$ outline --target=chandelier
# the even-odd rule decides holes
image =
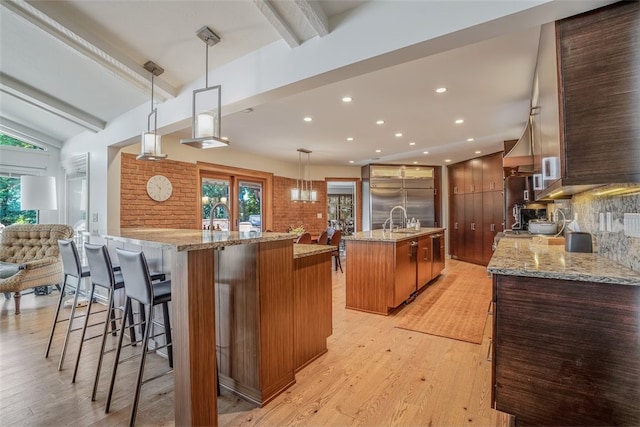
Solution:
[[[301,201],[304,202],[317,202],[317,191],[313,190],[312,185],[312,181],[310,177],[310,155],[312,151],[300,148],[297,150],[299,154],[299,173],[298,178],[296,181],[296,187],[291,189],[291,200],[295,202]],[[303,168],[302,159],[302,154],[306,154],[307,158],[306,167]]]

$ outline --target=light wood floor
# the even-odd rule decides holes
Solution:
[[[333,272],[333,334],[328,341],[328,352],[298,373],[294,385],[263,408],[257,408],[226,393],[219,399],[220,425],[302,426],[338,426],[355,425],[378,426],[402,425],[411,426],[501,426],[510,424],[509,417],[490,408],[490,362],[486,361],[491,331],[491,316],[487,317],[483,343],[478,345],[395,328],[399,314],[380,316],[345,309],[345,274]],[[112,354],[106,357],[96,403],[90,400],[97,349],[100,340],[94,340],[85,345],[77,383],[72,386],[71,379],[77,346],[77,335],[71,342],[63,371],[56,370],[61,348],[63,331],[57,332],[49,359],[43,358],[58,292],[46,296],[24,295],[22,301],[22,314],[14,316],[12,301],[3,301],[0,307],[0,424],[4,426],[17,425],[40,426],[69,425],[122,425],[128,422],[137,360],[132,360],[120,366],[110,414],[104,414],[104,405],[112,364]],[[173,425],[173,377],[169,375],[144,385],[137,418],[137,425]],[[455,271],[470,275],[486,275],[485,268],[448,259],[445,273]],[[166,369],[166,360],[156,355],[149,355],[146,373],[151,376]],[[425,291],[435,290],[436,282]]]

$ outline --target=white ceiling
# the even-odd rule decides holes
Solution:
[[[150,102],[149,73],[141,67],[149,58],[166,70],[156,81],[156,100],[171,100],[204,80],[204,44],[195,37],[195,31],[206,24],[222,37],[222,42],[210,49],[210,77],[222,67],[279,43],[286,43],[291,56],[304,46],[321,50],[333,33],[343,36],[354,23],[369,17],[372,2],[347,0],[119,1],[2,1],[0,9],[0,131],[17,135],[31,135],[35,141],[60,147],[66,140],[107,127],[116,119]],[[415,59],[407,54],[407,60],[395,59],[388,68],[375,61],[385,55],[360,62],[340,79],[320,75],[314,84],[290,84],[276,96],[247,96],[245,100],[234,98],[233,104],[254,109],[249,113],[231,111],[223,117],[222,131],[232,142],[230,149],[251,152],[278,159],[297,162],[297,148],[311,149],[314,164],[335,166],[376,162],[418,162],[424,164],[443,164],[446,158],[454,162],[500,150],[504,140],[520,137],[528,113],[531,82],[535,62],[540,24],[598,6],[611,1],[590,1],[574,2],[534,0],[511,21],[497,19],[486,33],[495,37],[476,35],[477,42],[448,50]],[[425,2],[421,5],[441,9],[451,6],[463,11],[475,4],[490,8],[502,2]],[[312,57],[309,61],[327,62],[346,52],[333,50],[324,58]],[[183,127],[174,132],[177,137],[190,137],[190,129]],[[351,36],[363,46],[370,42],[365,34]],[[391,43],[397,34],[378,28]],[[453,31],[447,40],[455,46],[457,33]],[[435,94],[436,87],[447,86],[447,93]],[[350,104],[341,103],[342,96],[354,98]],[[517,18],[528,25],[509,25]],[[314,118],[310,124],[302,121],[306,115]],[[453,123],[458,117],[465,120],[460,126]],[[379,118],[386,121],[381,127],[374,123]]]

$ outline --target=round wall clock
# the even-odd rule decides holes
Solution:
[[[165,201],[171,196],[172,192],[172,185],[169,179],[162,175],[155,175],[150,178],[147,182],[147,192],[150,198],[156,201]]]

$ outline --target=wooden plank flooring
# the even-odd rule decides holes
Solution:
[[[491,316],[487,318],[482,345],[478,345],[395,328],[401,310],[386,317],[345,309],[345,274],[333,271],[333,334],[328,341],[328,352],[296,374],[296,383],[263,408],[257,408],[225,392],[219,400],[219,424],[230,426],[278,426],[291,425],[314,426],[379,426],[400,425],[423,426],[507,426],[511,421],[509,417],[490,408],[490,363],[486,358],[491,332]],[[104,406],[113,359],[112,353],[106,356],[96,403],[90,399],[99,340],[86,343],[76,385],[71,383],[79,332],[74,332],[63,371],[57,371],[63,332],[62,327],[56,335],[49,359],[43,358],[58,293],[47,296],[24,295],[22,299],[22,314],[14,316],[12,301],[2,301],[0,308],[0,422],[3,426],[120,425],[128,423],[137,361],[132,360],[120,366],[110,414],[104,414]],[[173,425],[173,376],[169,375],[143,385],[137,420],[138,425]],[[448,259],[445,273],[452,272],[463,275],[486,275],[485,268]],[[167,360],[155,354],[147,358],[147,378],[167,369]],[[429,292],[437,288],[437,281],[424,291]]]

